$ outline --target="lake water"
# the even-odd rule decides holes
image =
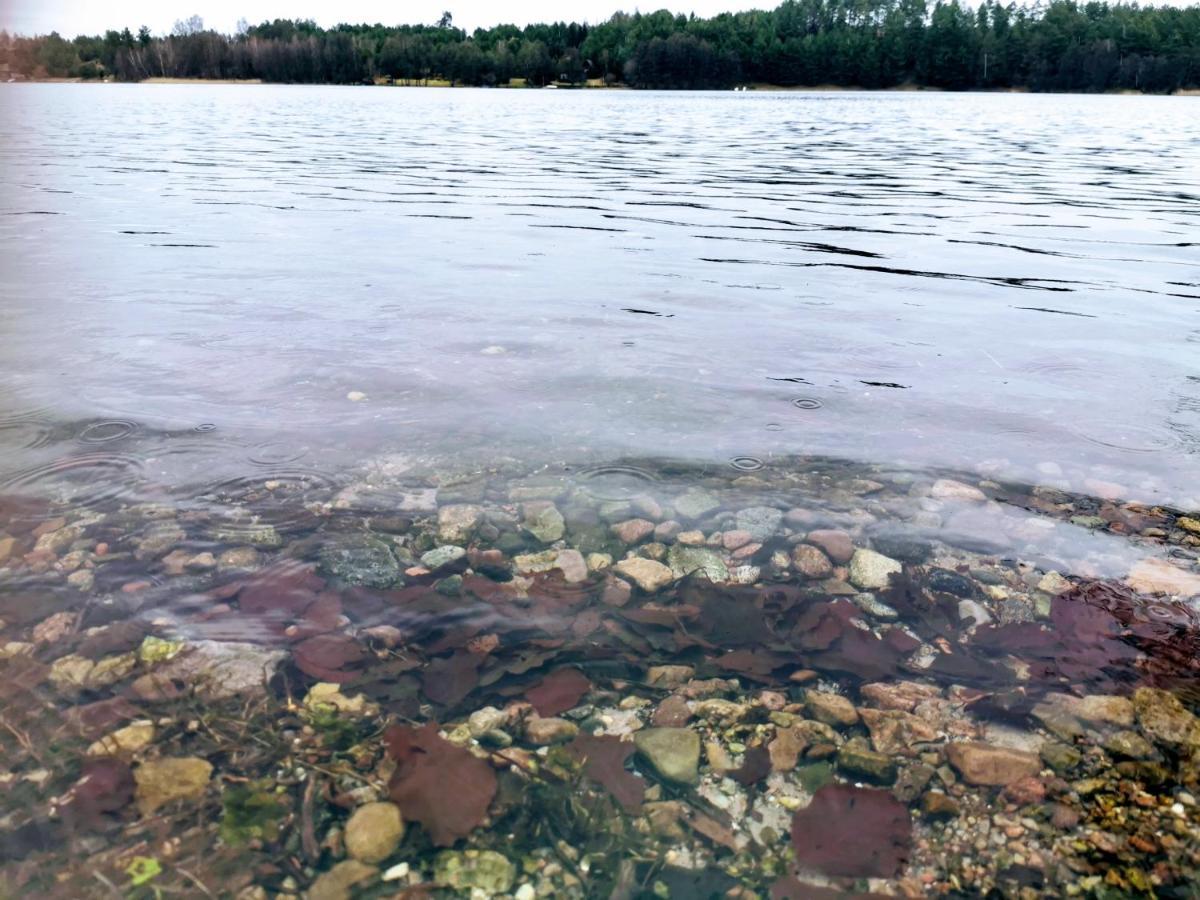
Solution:
[[[499,708],[540,679],[578,665],[591,686],[561,709],[601,734],[640,730],[669,692],[631,693],[636,659],[742,678],[723,695],[760,711],[742,731],[701,710],[736,764],[802,711],[887,755],[887,742],[805,699],[817,686],[868,705],[862,683],[923,676],[952,705],[965,685],[996,701],[990,713],[935,721],[926,755],[963,736],[997,747],[996,710],[1029,741],[1064,738],[1029,709],[1051,693],[1128,695],[1161,650],[1155,684],[1195,700],[1186,648],[1197,633],[1186,599],[1199,591],[1200,480],[1200,115],[1192,98],[924,94],[411,90],[298,87],[13,85],[0,93],[0,625],[13,688],[0,697],[5,717],[125,702],[137,711],[103,719],[101,735],[132,719],[166,719],[150,747],[113,756],[132,764],[140,811],[150,815],[143,776],[160,757],[206,758],[225,787],[173,802],[229,817],[228,786],[259,778],[241,736],[203,745],[186,712],[146,687],[156,662],[144,638],[258,647],[280,671],[261,703],[303,697],[313,680],[339,681],[410,720],[457,723],[486,704]],[[694,825],[664,870],[613,863],[577,822],[555,835],[517,833],[536,890],[608,897],[613,884],[675,884],[672,897],[705,895],[683,872],[761,889],[795,866],[760,829],[808,801],[773,756],[773,812],[707,755],[698,791],[735,838]],[[141,819],[115,801],[78,829],[51,804],[80,779],[81,736],[54,760],[35,753],[40,725],[17,721],[0,740],[18,761],[0,775],[25,806],[5,814],[11,883],[27,891],[84,848],[121,884]],[[211,844],[187,832],[158,884],[299,891],[343,856],[339,845],[313,849],[346,813],[314,812],[300,779],[277,788],[297,801],[296,821],[205,862]],[[1008,684],[979,660],[942,669],[930,659],[990,627],[992,657],[1014,651],[1018,625],[1060,638],[1078,623],[1055,606],[1061,596],[1111,612],[1119,583],[1125,629],[1159,602],[1176,630],[1107,652],[1040,687]],[[902,871],[808,859],[822,877],[863,876],[990,888],[1003,873],[945,848],[966,835],[922,818],[924,788],[906,800],[931,850]],[[844,624],[838,599],[876,639],[906,632],[925,660],[806,644],[815,602]],[[1003,868],[1035,871],[1047,892],[1105,869],[1096,859],[1054,870],[1069,854],[1043,833]],[[878,551],[928,596],[955,597],[943,623],[907,607],[854,549]],[[1138,720],[1167,776],[1155,794],[1188,806],[1179,745],[1157,743],[1142,698]],[[730,633],[697,569],[770,622],[769,633]],[[1194,810],[1187,832],[1132,863],[1172,884],[1196,835]],[[411,825],[404,884],[450,883]],[[140,652],[114,679],[63,675],[62,655],[94,661]],[[952,757],[962,809],[1006,815]],[[538,853],[558,839],[590,848],[598,875]],[[303,762],[333,785],[346,753],[316,748]],[[680,796],[639,744],[639,779]],[[840,750],[839,779],[862,780],[867,764]],[[1101,749],[1113,730],[1092,724],[1070,740]],[[123,629],[121,639],[83,649],[91,629]],[[245,853],[276,868],[243,878]],[[612,597],[632,582],[637,616]],[[659,602],[690,610],[669,626]],[[728,857],[758,862],[730,876]],[[627,552],[660,569],[621,563]]]

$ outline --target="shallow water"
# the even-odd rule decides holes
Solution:
[[[247,842],[182,830],[178,804],[161,828],[184,843],[158,884],[295,894],[336,863],[352,784],[393,782],[378,736],[387,721],[462,723],[471,712],[525,697],[558,671],[583,671],[588,688],[560,711],[588,731],[615,736],[646,728],[672,693],[695,702],[710,690],[753,711],[731,726],[717,709],[692,709],[698,729],[740,766],[833,690],[868,710],[883,702],[863,685],[913,679],[938,692],[922,761],[901,751],[899,782],[938,761],[963,817],[928,814],[922,790],[908,798],[916,843],[901,867],[833,864],[776,834],[817,789],[772,757],[769,788],[727,776],[711,750],[695,792],[656,775],[641,749],[635,778],[692,809],[685,838],[650,828],[666,845],[598,841],[620,811],[563,812],[553,784],[524,792],[563,816],[550,838],[506,800],[466,845],[517,849],[537,891],[583,895],[706,895],[694,880],[791,896],[793,875],[838,891],[867,876],[881,892],[1092,891],[1116,863],[1069,849],[1097,829],[1132,841],[1167,826],[1150,818],[1121,830],[1045,774],[1036,804],[954,780],[945,741],[1078,744],[1088,761],[1058,780],[1123,779],[1185,808],[1176,844],[1113,851],[1166,895],[1193,875],[1183,862],[1198,843],[1189,745],[1156,732],[1146,689],[1197,702],[1196,619],[1200,429],[1200,119],[1187,98],[905,94],[781,94],[384,90],[296,87],[18,85],[0,89],[0,335],[0,643],[9,686],[0,696],[6,751],[0,849],[15,890],[49,890],[92,853],[103,877],[121,884],[153,812],[129,807],[124,782],[165,756],[208,759],[221,786],[182,804],[227,825],[232,785],[269,778],[299,811]],[[1159,775],[1119,769],[1114,722],[1091,723],[1067,738],[1039,705],[1054,693],[1123,697],[1140,689],[1136,719]],[[1053,804],[1083,810],[1082,831],[1054,823],[993,865],[973,859],[966,816],[1012,830],[1011,815],[1055,823]],[[107,794],[80,801],[88,743],[147,714],[160,723],[149,747],[111,754]],[[316,680],[340,682],[380,706],[352,737],[297,704]],[[214,647],[241,647],[271,680],[215,698],[202,681]],[[864,780],[853,755],[876,731],[843,721],[833,745],[811,740],[806,772],[834,759],[841,784]],[[399,854],[414,889],[447,884],[419,816]],[[723,688],[654,684],[646,665],[691,665],[696,679],[733,677]],[[853,551],[878,551],[903,571],[889,586],[847,563]],[[72,673],[62,659],[118,660],[116,676]],[[148,638],[184,642],[193,669],[162,658]],[[505,727],[529,753],[541,743],[519,710]],[[342,802],[315,801],[304,786],[317,776]],[[621,561],[626,554],[661,564],[648,579]],[[595,872],[562,855],[555,841],[576,845]],[[163,696],[164,663],[184,693]],[[1128,871],[1105,889],[1141,890]]]

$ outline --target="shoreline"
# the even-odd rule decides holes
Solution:
[[[105,85],[126,84],[149,85],[296,86],[311,87],[370,87],[452,89],[540,90],[557,88],[567,90],[635,91],[626,84],[607,85],[590,83],[574,86],[548,85],[544,87],[532,87],[522,84],[493,85],[489,87],[452,84],[443,79],[430,79],[423,83],[399,82],[393,83],[377,82],[373,85],[285,83],[266,82],[260,79],[220,79],[155,77],[135,82],[122,82],[111,79],[56,78],[35,78],[6,82],[10,84],[70,84]],[[951,94],[1034,94],[1074,96],[1200,97],[1200,88],[1185,88],[1166,94],[1120,89],[1099,92],[1036,92],[1024,87],[1016,87],[954,91],[939,87],[907,84],[883,88],[869,88],[828,84],[786,86],[761,83],[753,83],[726,89],[710,89],[696,93],[928,93]],[[649,93],[667,91],[679,93],[691,93],[685,89],[642,89]]]

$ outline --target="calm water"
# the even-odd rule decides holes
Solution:
[[[738,456],[820,453],[866,462],[956,467],[1036,480],[1038,463],[1055,463],[1073,489],[1090,477],[1123,484],[1136,499],[1195,506],[1200,423],[1200,252],[1200,117],[1186,98],[812,94],[658,94],[47,85],[4,89],[3,204],[3,478],[24,486],[63,458],[88,453],[99,480],[137,494],[135,469],[186,499],[204,482],[242,474],[277,458],[333,476],[373,453],[405,453],[446,459],[507,454],[526,460],[576,463],[637,455],[721,463]],[[76,425],[125,422],[135,433],[99,448]],[[118,424],[91,436],[119,437]]]
[[[1200,107],[1188,98],[822,93],[667,93],[17,84],[0,88],[0,853],[0,895],[86,896],[346,897],[351,874],[370,898],[450,886],[462,896],[597,897],[834,896],[841,891],[977,896],[1189,897],[1199,879],[1200,639]],[[386,796],[399,803],[410,828],[354,873],[351,808]],[[335,682],[368,707],[312,705],[313,683]],[[486,878],[447,845],[500,853]]]

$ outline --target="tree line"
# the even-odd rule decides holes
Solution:
[[[728,13],[706,18],[661,12],[615,15],[601,24],[558,23],[462,30],[448,12],[434,25],[340,25],[326,30],[309,21],[277,20],[256,25],[241,24],[233,36],[208,29],[198,17],[177,23],[171,34],[156,37],[145,27],[68,40],[55,33],[33,38],[0,33],[0,70],[13,76],[103,78],[133,81],[154,77],[260,80],[281,83],[349,84],[446,82],[471,86],[577,84],[590,80],[639,88],[726,88],[747,82],[792,86],[834,85],[879,88],[913,85],[952,89],[1018,89],[1092,92],[1125,89],[1164,93],[1200,86],[1200,6],[1180,8],[1056,0],[1027,7],[987,0],[975,9],[947,0],[787,0],[773,10]]]

